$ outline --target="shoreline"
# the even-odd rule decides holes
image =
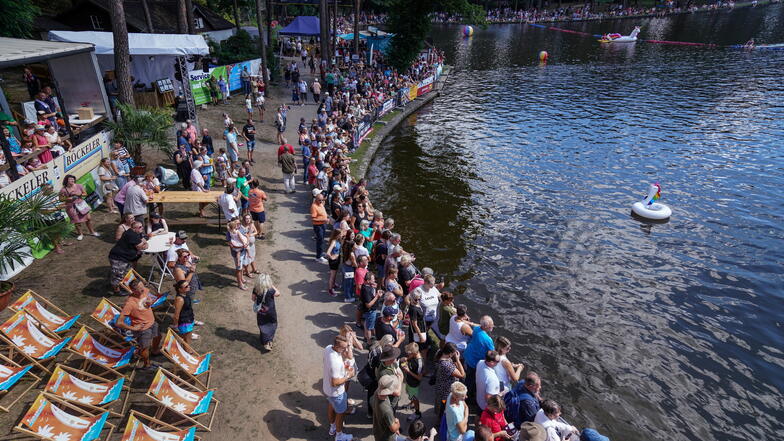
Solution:
[[[695,10],[686,10],[674,12],[662,13],[651,13],[630,15],[580,18],[546,19],[533,21],[519,20],[507,20],[487,22],[486,25],[509,24],[535,24],[558,23],[573,23],[603,21],[611,21],[627,19],[660,18],[696,13],[719,12],[730,12],[734,10],[743,8],[767,6],[780,3],[780,0],[762,0],[757,2],[751,1],[737,3],[732,7],[722,7],[714,9],[708,8],[699,8]],[[432,21],[432,25],[463,25],[472,24],[463,21]]]

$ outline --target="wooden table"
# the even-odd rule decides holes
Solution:
[[[218,190],[212,190],[208,192],[188,191],[167,191],[153,194],[148,200],[149,203],[161,203],[165,204],[170,203],[215,203],[220,195],[224,193],[224,191]],[[218,226],[221,227],[222,210],[218,206]]]

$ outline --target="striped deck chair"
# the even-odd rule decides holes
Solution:
[[[181,419],[171,423],[176,426],[183,424],[194,425],[206,431],[210,431],[219,401],[213,397],[214,390],[203,389],[188,382],[163,369],[159,368],[146,394],[152,400],[160,406],[154,418],[160,419],[168,410]],[[210,418],[206,425],[198,419]]]
[[[51,366],[59,352],[67,345],[71,338],[61,338],[40,325],[24,311],[19,311],[0,326],[0,340],[6,343],[7,356],[14,361],[20,357],[22,357],[48,373],[51,373]]]
[[[28,392],[35,387],[40,382],[41,378],[29,372],[33,365],[21,366],[10,359],[0,354],[0,398],[10,397],[11,394],[15,395],[12,401],[6,405],[0,406],[0,410],[7,412]],[[25,390],[20,393],[16,391],[11,392],[26,374],[34,379]]]
[[[125,431],[120,441],[197,441],[201,439],[195,436],[196,430],[196,426],[185,429],[181,429],[139,412],[132,410],[129,416]],[[166,429],[166,432],[157,429]]]
[[[75,336],[67,348],[67,350],[85,359],[81,369],[86,370],[89,361],[96,364],[105,371],[120,377],[124,376],[118,370],[129,366],[133,356],[136,350],[136,346],[125,345],[116,343],[108,339],[92,335],[84,325]],[[132,381],[133,371],[128,379]]]
[[[45,392],[84,408],[99,412],[109,411],[113,416],[123,417],[130,394],[130,389],[127,385],[124,377],[109,378],[97,375],[81,370],[58,364],[44,389]],[[121,399],[124,393],[125,398]]]
[[[165,313],[169,311],[172,306],[170,302],[167,302],[168,298],[168,293],[160,293],[145,279],[137,272],[133,269],[129,269],[129,271],[121,281],[119,285],[131,294],[130,284],[133,280],[140,279],[150,290],[147,300],[150,304],[151,309],[158,309]]]
[[[169,327],[161,348],[161,353],[175,365],[176,371],[181,372],[204,388],[209,388],[210,379],[212,370],[210,364],[212,352],[201,355],[189,345],[178,335]]]
[[[66,441],[91,441],[99,439],[104,429],[109,429],[104,440],[108,440],[114,431],[115,426],[107,422],[109,412],[96,413],[90,412],[51,395],[42,393],[41,392],[21,420],[12,430],[43,440]]]
[[[9,306],[10,310],[17,311],[24,310],[46,328],[55,333],[64,333],[71,329],[74,324],[79,319],[80,315],[70,316],[64,311],[43,297],[28,289],[22,296]]]

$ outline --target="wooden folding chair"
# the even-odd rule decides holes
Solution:
[[[160,420],[167,410],[181,419],[171,423],[176,426],[184,423],[195,426],[206,431],[210,431],[216,412],[219,401],[213,397],[214,390],[201,388],[190,383],[161,368],[159,368],[146,394],[152,400],[158,404],[159,408],[154,417]],[[198,420],[209,417],[209,421],[206,425]]]
[[[38,323],[24,311],[19,311],[0,326],[0,338],[5,344],[3,349],[7,351],[7,357],[15,361],[22,358],[32,363],[37,367],[49,373],[56,356],[69,342],[71,338],[61,338],[45,328]]]
[[[136,350],[136,346],[122,344],[107,338],[103,338],[98,335],[92,335],[84,325],[75,336],[67,348],[69,352],[84,358],[81,369],[86,371],[90,363],[94,364],[104,371],[102,373],[108,373],[120,377],[127,377],[129,381],[133,379],[133,370],[130,376],[123,375],[118,369],[126,368],[131,366],[131,361]]]
[[[200,441],[199,437],[195,436],[196,430],[195,426],[186,429],[182,429],[131,409],[125,430],[120,441],[157,441],[161,440],[170,441]],[[165,432],[157,429],[166,429]]]
[[[97,307],[89,316],[101,325],[101,334],[108,338],[118,342],[127,342],[133,344],[134,340],[131,335],[125,333],[114,325],[121,312],[121,308],[106,298],[102,298]],[[99,332],[86,325],[87,329],[97,334]]]
[[[99,439],[104,429],[109,428],[104,440],[108,440],[111,436],[115,429],[114,425],[106,421],[110,412],[95,413],[83,409],[49,394],[40,393],[21,420],[12,430],[22,433],[38,439],[50,441],[70,440],[91,441]]]
[[[129,269],[129,270],[121,281],[119,285],[130,293],[132,293],[130,286],[131,282],[135,280],[141,280],[150,291],[147,301],[149,302],[152,309],[157,310],[165,314],[174,306],[168,300],[168,293],[161,293],[159,289],[153,289],[154,285],[145,279],[137,272],[133,269]]]
[[[11,397],[11,391],[26,374],[34,378],[34,379],[26,389],[18,394],[14,391],[15,398],[8,404],[4,406],[0,406],[0,410],[7,412],[28,392],[35,387],[42,379],[30,372],[29,372],[33,365],[22,366],[0,353],[0,398]]]
[[[130,393],[130,387],[126,382],[126,378],[121,376],[111,378],[94,374],[78,369],[58,364],[45,387],[44,392],[70,402],[74,405],[98,412],[110,412],[112,416],[120,417],[124,416]]]
[[[47,329],[57,334],[64,333],[71,329],[74,324],[79,319],[80,315],[70,316],[63,310],[44,297],[31,290],[27,290],[22,296],[8,307],[13,311],[17,311],[24,310],[32,317]]]
[[[169,327],[161,348],[161,353],[170,361],[174,364],[176,371],[184,373],[188,378],[204,388],[209,388],[212,370],[210,365],[212,352],[201,355],[195,350]]]

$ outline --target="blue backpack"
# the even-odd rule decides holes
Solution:
[[[504,412],[506,420],[514,424],[515,428],[519,430],[522,424],[521,402],[527,397],[534,398],[524,386],[524,382],[521,381],[504,396],[505,410]]]

